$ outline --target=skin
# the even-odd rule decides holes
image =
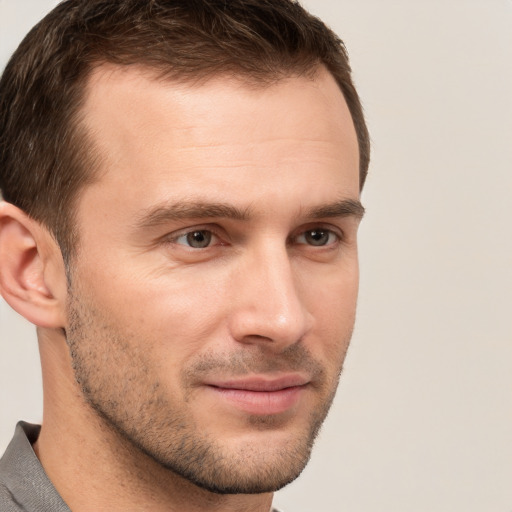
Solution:
[[[12,273],[41,305],[3,290],[10,303],[38,326],[45,397],[43,427],[35,449],[52,482],[73,511],[104,510],[269,511],[273,491],[297,477],[309,458],[312,443],[334,396],[354,322],[358,284],[357,229],[360,219],[357,139],[346,103],[332,77],[321,68],[314,79],[293,76],[269,86],[252,86],[222,76],[195,86],[155,80],[146,70],[101,66],[91,75],[83,120],[94,140],[101,171],[96,181],[81,192],[77,205],[77,224],[80,240],[67,280],[57,246],[48,233],[9,204],[0,211],[0,259],[15,239],[28,264],[12,263]]]

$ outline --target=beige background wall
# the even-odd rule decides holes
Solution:
[[[369,119],[374,145],[371,173],[363,198],[369,212],[361,230],[362,279],[358,323],[334,409],[320,437],[313,459],[300,479],[276,496],[276,503],[289,512],[324,510],[328,512],[473,512],[512,512],[512,0],[307,0],[305,4],[329,23],[346,42]],[[32,330],[0,301],[0,451],[6,446],[17,418],[39,421],[41,414],[40,375],[36,343]],[[48,0],[0,0],[0,60],[2,64],[29,27],[56,2]]]

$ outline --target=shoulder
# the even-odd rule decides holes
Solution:
[[[20,506],[17,502],[7,487],[0,481],[0,512],[18,512],[26,510]]]
[[[26,482],[33,479],[33,464],[30,458],[35,458],[30,443],[30,438],[34,436],[37,437],[39,430],[39,426],[33,425],[23,422],[19,422],[16,428],[14,436],[0,460],[0,512],[14,512],[27,511],[26,506],[22,503],[27,493],[25,487]]]

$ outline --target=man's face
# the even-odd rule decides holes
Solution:
[[[79,249],[71,264],[68,337],[77,379],[88,402],[131,448],[208,490],[226,493],[269,492],[285,485],[299,474],[308,460],[312,442],[332,402],[353,326],[358,284],[356,232],[359,221],[358,149],[355,132],[343,97],[331,76],[322,71],[315,80],[293,77],[267,87],[250,87],[232,79],[218,78],[196,86],[157,81],[139,71],[103,67],[93,74],[84,111],[86,124],[100,155],[101,177],[82,192],[78,204]]]

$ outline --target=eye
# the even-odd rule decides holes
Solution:
[[[311,229],[304,232],[297,237],[296,242],[300,244],[305,244],[318,247],[331,245],[335,243],[340,240],[339,236],[331,230],[322,228],[314,228],[316,229]]]
[[[200,249],[208,247],[218,238],[209,230],[195,230],[188,232],[184,233],[176,237],[174,240],[175,243],[188,246],[194,249]]]

